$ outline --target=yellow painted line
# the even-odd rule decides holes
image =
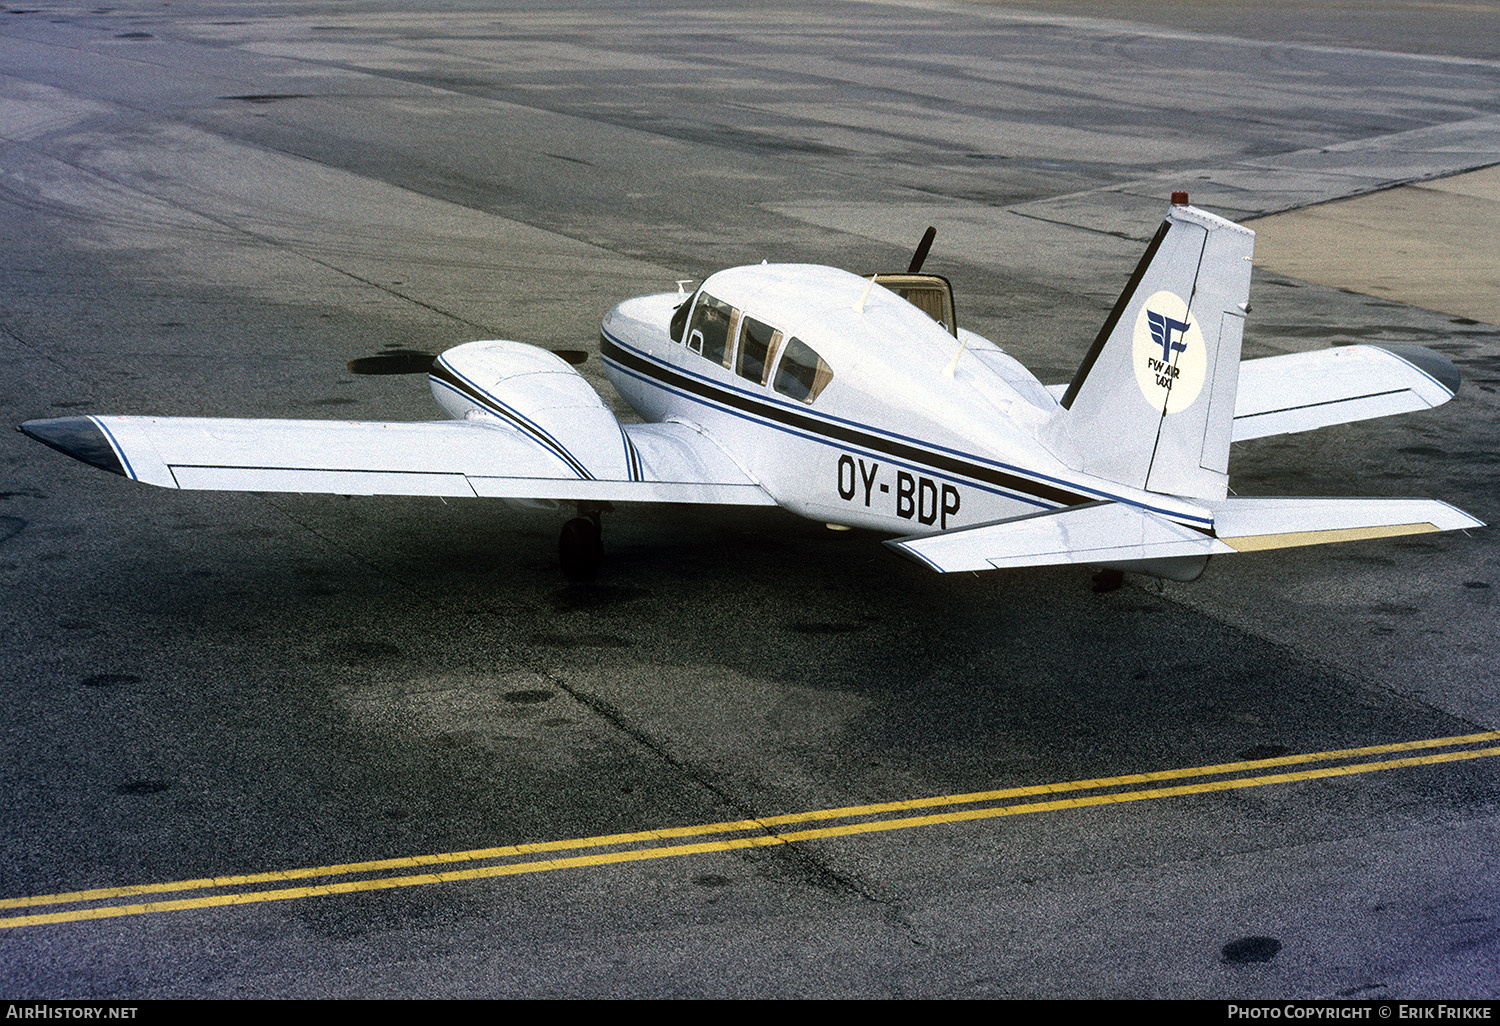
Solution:
[[[1008,816],[1270,785],[1499,756],[1500,746],[1394,759],[1139,790],[1124,791],[881,820],[691,844],[654,847],[446,871],[124,905],[118,905],[0,918],[0,929],[24,926],[369,891],[724,851]],[[1147,773],[810,812],[750,820],[485,849],[442,855],[426,855],[325,867],[6,899],[0,907],[28,907],[192,889],[205,889],[392,868],[405,868],[588,846],[605,847],[626,843],[752,829],[764,826],[985,801],[1225,773],[1243,769],[1324,761],[1356,755],[1382,754],[1500,739],[1500,730],[1469,735]]]
[[[0,899],[0,909],[28,907],[247,885],[494,859],[574,849],[600,847],[763,829],[821,820],[876,815],[884,813],[1163,781],[1438,747],[1447,747],[1500,739],[1500,730],[1464,735],[1192,767],[950,795],[928,797],[705,824],[542,842],[535,842],[439,854],[424,854],[352,863],[68,892],[46,895]]]
[[[1282,533],[1254,536],[1227,537],[1220,535],[1219,539],[1237,551],[1244,552],[1324,544],[1437,532],[1439,528],[1429,522],[1406,524]]]

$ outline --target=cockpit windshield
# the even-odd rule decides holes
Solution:
[[[729,330],[733,314],[733,308],[705,293],[700,293],[692,314],[687,343],[689,349],[716,363],[724,364],[729,338]]]

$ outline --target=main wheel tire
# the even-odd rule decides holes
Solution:
[[[566,522],[562,527],[559,539],[559,554],[563,572],[570,581],[580,582],[591,580],[597,575],[602,559],[602,544],[600,528],[596,521],[587,517],[577,517]]]

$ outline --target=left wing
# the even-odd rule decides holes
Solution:
[[[19,431],[80,461],[143,483],[182,489],[312,493],[771,505],[776,502],[708,437],[683,424],[618,425],[615,438],[603,440],[624,459],[589,461],[589,453],[560,452],[493,417],[479,416],[460,421],[401,423],[112,416],[81,416],[25,422]]]

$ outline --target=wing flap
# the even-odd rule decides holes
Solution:
[[[1445,357],[1425,347],[1353,345],[1246,361],[1241,364],[1232,435],[1234,441],[1311,430],[1326,426],[1432,408],[1449,400],[1457,391],[1460,373]]]

